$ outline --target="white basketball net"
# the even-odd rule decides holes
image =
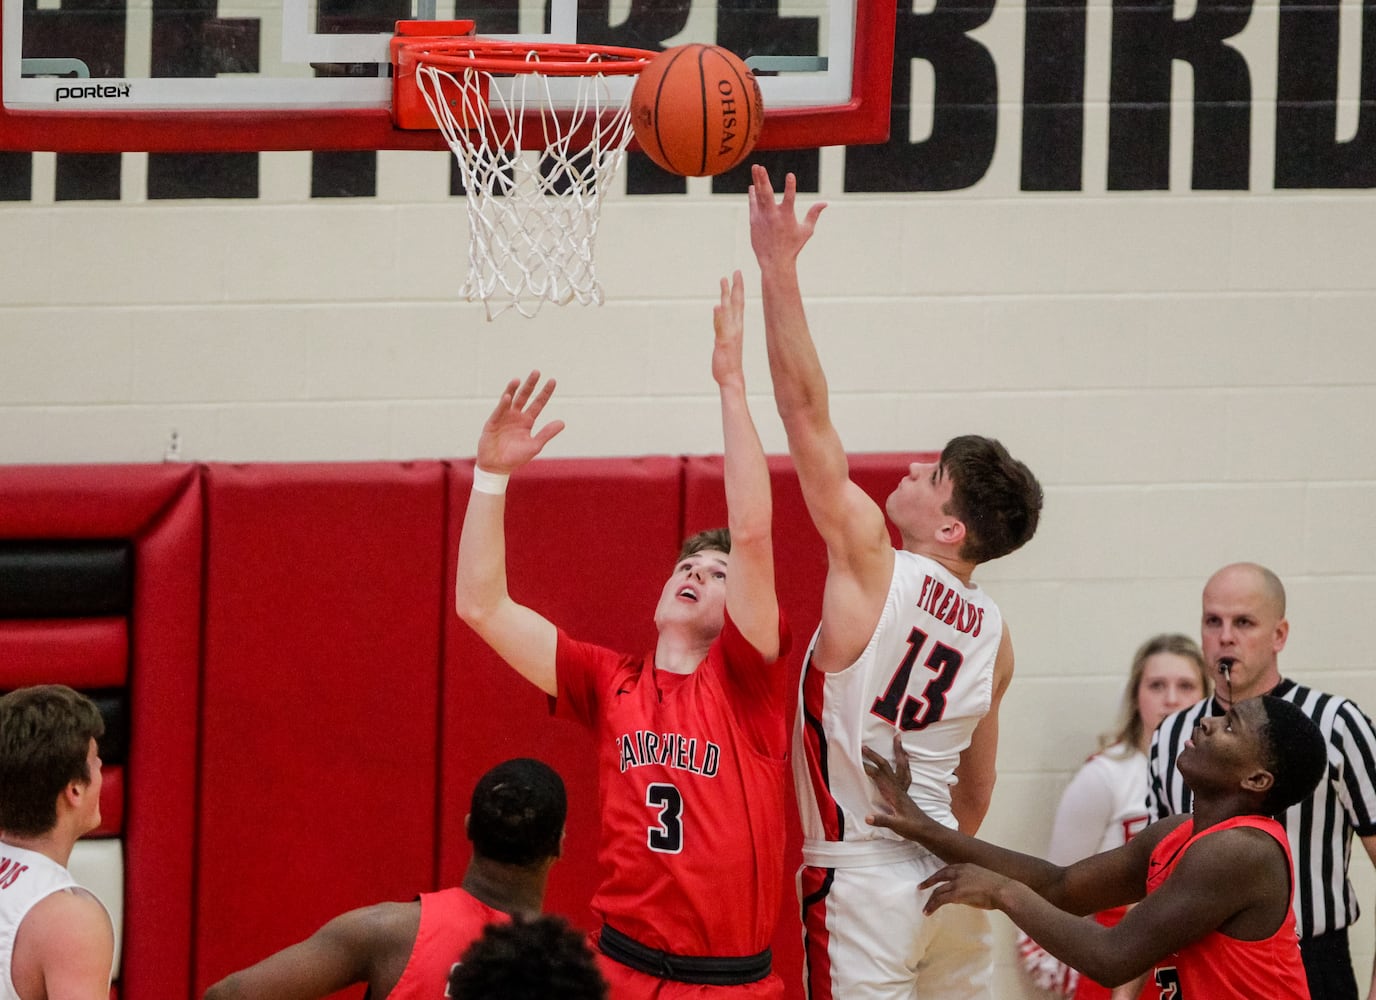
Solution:
[[[454,73],[424,64],[417,66],[417,84],[457,160],[467,197],[470,237],[468,274],[461,293],[468,301],[482,300],[489,320],[511,308],[530,318],[547,301],[562,305],[576,299],[580,304],[603,303],[603,292],[595,274],[593,252],[603,194],[619,168],[631,135],[629,93],[614,99],[602,73],[558,78],[562,87],[577,90],[564,125],[554,113],[549,77],[535,71],[500,77],[500,88],[489,71],[468,68]],[[521,150],[526,109],[536,112],[545,150]],[[574,142],[575,133],[587,127],[592,137],[584,144]],[[449,103],[456,91],[463,102],[457,107]]]

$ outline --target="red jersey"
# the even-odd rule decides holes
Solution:
[[[480,937],[486,924],[509,921],[509,915],[486,905],[461,888],[454,888],[420,895],[421,915],[414,945],[404,971],[385,1000],[441,1000],[448,995],[448,980],[451,971],[469,945]]]
[[[769,946],[779,914],[785,871],[784,857],[787,759],[798,678],[786,661],[790,635],[781,617],[779,659],[768,665],[727,616],[721,634],[694,673],[681,675],[653,669],[653,655],[629,656],[558,634],[556,716],[578,721],[594,730],[599,754],[600,860],[605,876],[590,905],[607,924],[647,946],[680,955],[734,957],[757,954]]]
[[[1284,921],[1274,935],[1258,941],[1238,940],[1215,930],[1181,950],[1158,961],[1152,975],[1162,1000],[1311,1000],[1299,950],[1294,911],[1288,906]],[[1249,827],[1265,831],[1277,841],[1284,851],[1288,871],[1294,871],[1285,831],[1274,819],[1253,815],[1235,817],[1195,835],[1191,818],[1165,836],[1152,853],[1147,879],[1147,893],[1155,891],[1165,881],[1187,849],[1199,838],[1232,828]],[[1293,903],[1293,878],[1290,895]]]

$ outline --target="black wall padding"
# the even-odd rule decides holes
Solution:
[[[88,689],[82,691],[97,707],[105,726],[104,732],[97,742],[98,752],[104,765],[124,765],[127,761],[129,741],[129,708],[126,690],[117,688],[103,689]],[[0,689],[0,695],[10,693]]]
[[[128,615],[131,606],[133,557],[131,545],[125,540],[39,541],[0,540],[0,618],[54,618]]]
[[[83,692],[97,705],[105,725],[105,733],[97,740],[98,750],[103,764],[123,766],[127,762],[129,739],[129,711],[127,695],[125,689],[100,689]]]

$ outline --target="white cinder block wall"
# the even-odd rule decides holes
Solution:
[[[981,573],[1004,607],[1015,638],[1019,673],[1004,708],[1000,782],[984,833],[996,842],[1040,852],[1060,789],[1113,716],[1130,653],[1144,636],[1165,629],[1197,634],[1199,590],[1208,573],[1229,560],[1256,559],[1276,569],[1290,589],[1292,636],[1284,671],[1376,708],[1367,626],[1376,598],[1376,282],[1370,269],[1376,202],[1366,191],[1303,193],[1271,190],[1272,129],[1264,103],[1254,116],[1252,191],[1227,194],[1189,192],[1188,104],[1174,125],[1173,192],[1105,192],[1103,106],[1087,113],[1085,192],[1055,195],[1018,192],[1017,62],[1009,58],[998,155],[983,183],[961,193],[918,195],[842,194],[840,149],[823,152],[820,196],[831,202],[801,266],[811,322],[832,386],[834,416],[851,451],[936,448],[959,431],[997,435],[1040,474],[1048,495],[1042,531],[1027,549]],[[481,307],[454,302],[467,240],[462,203],[447,196],[447,161],[441,153],[382,153],[376,199],[310,200],[308,153],[264,154],[259,200],[250,202],[148,202],[140,196],[144,155],[124,154],[120,202],[54,203],[52,154],[34,156],[34,200],[0,207],[0,461],[13,463],[190,460],[362,460],[471,455],[477,430],[505,380],[537,366],[561,381],[549,414],[569,423],[547,454],[552,457],[719,452],[717,401],[708,368],[717,277],[741,266],[751,298],[748,366],[757,419],[768,450],[786,448],[769,395],[744,196],[717,196],[696,180],[685,197],[610,197],[597,250],[608,304],[484,322]],[[1353,937],[1360,981],[1371,967],[1376,882],[1359,846],[1353,863],[1367,912]],[[1000,919],[998,997],[1032,998],[1012,963],[1011,933]],[[1102,58],[1090,51],[1089,95],[1104,87]],[[1247,51],[1269,46],[1262,9]]]

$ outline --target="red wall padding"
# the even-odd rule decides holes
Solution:
[[[435,884],[436,774],[441,625],[448,608],[445,472],[438,463],[368,465],[209,466],[207,477],[208,540],[198,879],[196,887],[196,996],[211,982],[305,936],[341,911],[386,899],[405,899]]]
[[[92,619],[0,620],[0,689],[6,690],[38,684],[61,683],[77,689],[124,687],[127,680],[129,645],[127,623],[123,617]]]
[[[107,791],[123,783],[126,896],[122,996],[129,1000],[195,1000],[209,983],[305,936],[343,910],[458,882],[470,855],[462,823],[476,777],[499,760],[524,755],[545,759],[565,776],[571,808],[564,860],[554,869],[548,906],[592,928],[587,903],[598,881],[596,772],[592,741],[579,727],[549,718],[545,696],[500,661],[452,612],[456,547],[471,480],[471,462],[0,468],[0,538],[129,538],[135,545],[134,606],[127,625],[111,621],[0,623],[0,685],[59,680],[78,686],[129,687],[131,749],[123,775],[107,777]],[[514,475],[508,494],[509,575],[512,594],[576,636],[632,652],[653,647],[653,608],[684,534],[725,523],[720,458],[540,461]],[[778,586],[800,659],[818,617],[826,559],[786,458],[772,458]],[[852,474],[880,503],[906,469],[906,456],[853,456]],[[792,997],[800,997],[798,929],[789,891],[775,955]],[[127,669],[117,664],[116,647],[133,650]],[[787,833],[796,862],[798,835],[794,819]]]
[[[124,817],[124,769],[120,766],[105,765],[101,769],[102,783],[100,799],[101,822],[97,829],[87,835],[93,838],[119,837],[122,833]]]
[[[681,461],[675,457],[619,460],[552,460],[535,463],[512,476],[507,501],[508,581],[512,595],[576,637],[627,651],[652,650],[655,637],[653,613],[663,583],[671,573],[681,539]],[[471,853],[461,825],[477,778],[491,766],[511,756],[534,756],[552,765],[565,780],[570,802],[564,860],[553,869],[547,906],[589,929],[594,925],[587,903],[600,878],[595,860],[598,834],[597,779],[593,741],[581,727],[549,717],[546,697],[498,657],[450,612],[445,660],[440,875],[442,884],[457,884]],[[471,485],[471,464],[463,463],[452,468],[451,547],[447,577],[452,583],[458,536]]]
[[[179,997],[189,995],[192,862],[195,822],[192,797],[195,777],[196,694],[199,680],[201,573],[200,467],[192,465],[0,466],[0,538],[124,538],[132,540],[140,577],[132,620],[136,646],[140,632],[147,635],[146,649],[132,663],[135,724],[125,776],[131,785],[125,800],[126,905],[122,989],[129,998]],[[71,683],[83,679],[75,674],[32,679]]]
[[[129,690],[130,740],[125,772],[125,920],[120,989],[126,1000],[182,996],[191,986],[195,808],[203,587],[203,486],[198,466],[175,501],[160,508],[151,521],[135,533],[132,656]]]
[[[0,494],[6,501],[0,505],[0,538],[133,538],[146,529],[167,505],[175,501],[201,473],[198,465],[168,464],[162,465],[28,466],[0,467]]]

